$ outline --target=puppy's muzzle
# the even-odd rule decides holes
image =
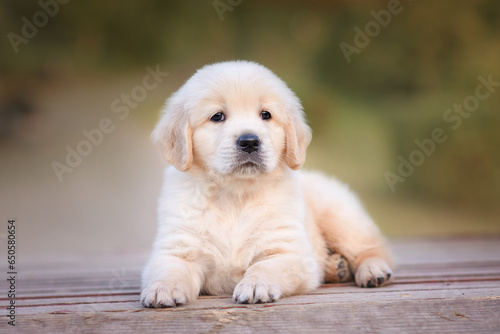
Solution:
[[[261,143],[259,137],[254,134],[243,134],[238,138],[236,142],[237,148],[249,154],[253,152],[258,151]]]

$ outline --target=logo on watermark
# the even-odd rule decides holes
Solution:
[[[7,308],[8,314],[8,324],[12,326],[16,326],[16,306],[17,276],[17,259],[16,257],[18,248],[16,242],[16,232],[17,224],[15,219],[9,219],[7,222],[8,241],[7,244],[7,279],[8,285],[7,296],[9,300]]]

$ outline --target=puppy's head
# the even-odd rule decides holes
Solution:
[[[243,61],[233,61],[207,65],[196,72],[168,101],[161,118],[152,135],[153,140],[160,146],[164,158],[181,171],[186,171],[194,164],[218,175],[248,178],[273,171],[281,162],[293,169],[297,169],[304,163],[307,147],[311,139],[311,132],[304,120],[302,107],[299,100],[283,81],[266,68],[256,63]]]

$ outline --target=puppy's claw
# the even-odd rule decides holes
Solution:
[[[164,308],[175,307],[179,305],[183,305],[189,302],[188,290],[186,290],[187,288],[181,285],[177,285],[166,282],[155,282],[149,286],[144,289],[141,294],[141,304],[146,307],[155,308]]]
[[[355,276],[356,284],[361,287],[376,287],[381,286],[388,282],[389,282],[392,272],[388,265],[383,259],[379,258],[370,258],[366,260],[359,266]]]
[[[238,303],[242,304],[265,303],[273,302],[279,299],[280,295],[281,295],[280,288],[275,285],[262,282],[255,280],[244,278],[236,287],[233,294],[233,299]]]

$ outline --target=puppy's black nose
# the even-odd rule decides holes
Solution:
[[[238,148],[250,154],[251,153],[258,150],[260,145],[260,142],[259,137],[253,134],[244,134],[238,138],[237,143]]]

